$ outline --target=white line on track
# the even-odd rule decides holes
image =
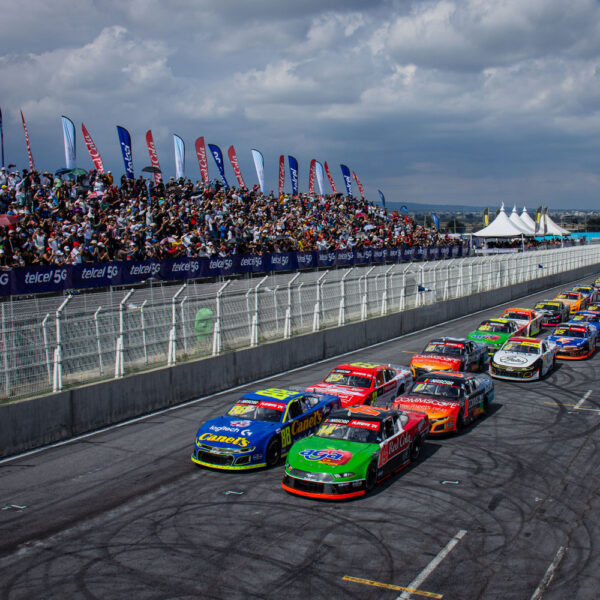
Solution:
[[[554,559],[548,568],[545,574],[530,600],[540,600],[543,594],[548,588],[558,566],[562,560],[566,551],[566,547],[560,546]]]
[[[579,409],[584,402],[588,399],[592,392],[592,390],[588,390],[584,395],[577,403],[574,407],[575,409]]]
[[[506,305],[514,305],[514,299],[464,315],[415,331],[347,352],[281,372],[234,387],[157,411],[116,424],[112,425],[84,434],[38,448],[0,460],[0,465],[40,453],[46,450],[77,442],[104,432],[119,428],[163,414],[199,403],[255,384],[309,368],[330,361],[383,345],[445,325]],[[520,297],[515,300],[522,300],[546,291],[565,288],[566,283]],[[582,278],[569,283],[575,283],[588,279]]]
[[[419,589],[422,584],[441,562],[458,543],[467,533],[467,531],[462,529],[457,532],[457,533],[448,543],[432,560],[421,572],[407,587],[413,589]],[[411,593],[406,591],[398,596],[396,600],[407,600],[411,598]]]

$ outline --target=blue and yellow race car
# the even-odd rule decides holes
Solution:
[[[580,311],[576,313],[571,318],[569,322],[578,323],[584,322],[588,323],[595,328],[598,334],[600,335],[600,311],[585,310],[587,311]]]
[[[559,324],[552,335],[548,336],[547,340],[554,343],[558,349],[556,357],[560,359],[575,360],[581,360],[590,357],[595,351],[598,335],[597,331],[591,324],[584,322],[579,322],[575,323],[569,322],[567,323]]]
[[[225,415],[203,422],[196,435],[195,444],[191,459],[194,463],[215,469],[238,470],[274,466],[287,454],[293,442],[315,431],[330,413],[341,406],[339,397],[334,395],[286,389],[271,388],[245,394],[233,405]]]

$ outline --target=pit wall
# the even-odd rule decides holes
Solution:
[[[553,287],[596,275],[599,266],[589,266],[568,272],[556,274],[526,282],[389,315],[233,352],[212,358],[189,362],[71,389],[56,393],[0,405],[0,457],[5,457],[63,440],[223,390],[412,332]]]

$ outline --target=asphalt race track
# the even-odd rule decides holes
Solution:
[[[404,364],[435,335],[464,335],[486,317],[500,314],[500,307],[339,358],[298,370],[61,445],[0,462],[0,596],[7,599],[83,598],[88,599],[263,599],[410,598],[552,600],[600,598],[600,459],[600,398],[597,389],[600,354],[584,361],[560,361],[557,369],[543,381],[526,383],[496,381],[496,400],[490,415],[475,423],[458,436],[430,440],[419,462],[382,483],[369,497],[338,503],[311,500],[289,495],[280,488],[283,464],[272,470],[246,473],[216,472],[198,467],[189,460],[198,423],[223,412],[244,390],[316,383],[336,364],[349,359]],[[538,298],[553,297],[555,289],[510,304],[531,307]]]

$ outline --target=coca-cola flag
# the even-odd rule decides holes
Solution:
[[[281,155],[279,159],[279,164],[278,187],[278,196],[281,197],[284,191],[285,179],[285,164],[284,155]]]
[[[199,165],[201,175],[203,183],[206,185],[209,183],[209,176],[204,137],[202,136],[197,138],[195,144],[196,153]]]
[[[337,190],[327,163],[325,160],[324,164],[326,173],[331,187],[334,194],[337,194]]]
[[[309,185],[308,190],[309,196],[313,196],[314,194],[315,175],[316,167],[316,159],[312,159],[310,164],[309,171]]]
[[[355,172],[353,170],[352,175],[353,177],[356,182],[358,188],[361,196],[361,199],[364,200],[365,198],[364,193],[364,189],[362,185]]]
[[[87,130],[84,124],[82,122],[82,132],[85,143],[95,168],[98,173],[103,174],[104,170],[103,162],[99,152],[91,136]]]
[[[30,170],[34,170],[35,168],[34,162],[31,150],[29,136],[25,121],[22,110],[19,112],[21,113],[22,123],[24,129],[27,151],[28,152],[29,168]]]
[[[158,157],[153,137],[151,130],[148,130],[146,134],[146,140],[151,166],[155,168],[160,170],[160,166]],[[154,176],[155,184],[158,185],[162,180],[162,172],[154,172]]]
[[[238,182],[239,187],[246,188],[244,180],[242,176],[237,157],[235,150],[233,145],[231,145],[228,150],[228,156],[230,160],[234,173]]]

